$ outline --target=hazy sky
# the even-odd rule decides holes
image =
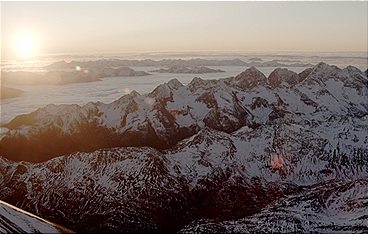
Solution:
[[[17,35],[25,31],[32,33],[40,44],[40,52],[45,53],[95,53],[161,51],[210,51],[214,50],[227,51],[361,51],[367,51],[367,21],[368,1],[363,2],[1,2],[1,32],[2,56],[8,57],[14,52],[12,46]]]

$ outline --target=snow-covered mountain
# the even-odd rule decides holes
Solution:
[[[133,92],[109,104],[90,103],[82,107],[75,105],[47,106],[27,115],[19,116],[5,126],[9,130],[1,137],[0,145],[0,199],[77,231],[121,231],[132,232],[155,231],[193,231],[198,226],[204,230],[214,231],[211,219],[215,219],[219,230],[231,230],[268,232],[269,225],[261,229],[255,225],[273,214],[269,209],[276,209],[279,215],[279,228],[275,227],[275,232],[293,230],[304,232],[310,228],[317,231],[334,230],[364,230],[364,222],[368,214],[366,207],[368,167],[368,88],[367,79],[362,72],[352,66],[342,69],[322,63],[299,74],[283,69],[277,69],[267,78],[255,68],[250,68],[235,77],[218,80],[203,80],[195,77],[187,87],[175,80],[159,86],[149,94],[143,95]],[[341,221],[355,214],[363,218],[363,224],[355,220]],[[346,207],[346,212],[336,212],[338,205]],[[353,205],[354,198],[360,200],[364,206]],[[295,223],[290,226],[282,225],[290,218]],[[320,192],[325,195],[321,201],[318,196]],[[326,219],[330,214],[334,215],[333,219]],[[347,188],[347,194],[343,193],[343,188]],[[331,197],[340,204],[334,204]]]
[[[2,201],[0,201],[0,232],[3,233],[73,233],[73,232],[65,228],[40,218],[20,209],[13,206]]]
[[[18,116],[4,126],[10,130],[1,136],[0,145],[0,154],[10,159],[29,161],[43,161],[56,156],[78,151],[92,151],[101,148],[123,146],[149,146],[160,149],[170,148],[182,140],[193,135],[205,127],[229,133],[245,126],[255,129],[264,125],[271,125],[280,121],[294,124],[308,128],[313,128],[321,123],[336,124],[344,120],[360,126],[357,130],[348,128],[344,130],[350,137],[366,141],[368,137],[362,130],[366,125],[368,109],[367,79],[360,70],[350,66],[344,69],[322,63],[306,70],[299,74],[283,69],[276,69],[268,79],[253,66],[235,77],[218,80],[203,80],[195,77],[186,87],[174,79],[158,87],[147,95],[141,95],[134,91],[109,104],[99,103],[89,103],[84,106],[72,105],[49,105],[29,114]],[[335,147],[339,140],[334,140]],[[47,141],[48,147],[43,147]]]

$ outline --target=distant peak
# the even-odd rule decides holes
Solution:
[[[201,84],[205,81],[199,77],[194,77],[190,83],[188,84],[191,85]]]
[[[135,90],[132,91],[128,94],[133,97],[136,97],[141,95]]]
[[[171,91],[174,90],[178,89],[178,88],[183,86],[183,85],[179,80],[175,79],[172,79],[166,83],[158,85],[149,95],[149,97],[167,97],[171,96]]]
[[[247,70],[253,72],[258,72],[264,74],[258,70],[255,66],[251,66],[251,67],[245,70],[246,72]]]
[[[180,82],[180,81],[175,78],[173,79],[172,79],[166,84],[170,87],[168,88],[175,89],[176,89],[184,85]]]
[[[322,62],[321,62],[312,67],[311,71],[305,79],[306,80],[317,79],[318,77],[318,80],[325,80],[332,76],[333,76],[333,74],[340,71],[341,69],[334,65],[330,65],[326,63]]]
[[[285,82],[290,85],[294,85],[298,83],[299,82],[299,78],[298,74],[285,68],[277,68],[272,72],[271,72],[268,78],[268,80],[270,84],[272,87],[276,87],[280,86],[282,82]]]
[[[236,58],[231,61],[239,62],[243,62],[241,59],[237,58]]]
[[[241,79],[245,77],[253,77],[262,78],[266,79],[265,75],[255,67],[253,66],[249,68],[244,71],[235,77],[237,79]]]
[[[320,62],[314,66],[313,69],[314,71],[329,70],[340,70],[337,66],[333,65],[330,65],[324,62]]]
[[[238,85],[242,88],[250,89],[259,85],[263,85],[266,83],[267,79],[263,73],[253,66],[241,73],[234,78],[238,83]]]
[[[330,65],[324,62],[320,62],[312,68],[312,71],[308,74],[299,74],[300,77],[304,77],[304,75],[307,75],[303,82],[306,82],[306,84],[321,84],[331,79],[343,81],[345,85],[353,86],[355,87],[357,83],[361,84],[361,80],[362,80],[364,75],[362,73],[359,69],[353,66],[348,66],[343,69],[341,69],[335,65]]]
[[[345,68],[343,69],[348,71],[351,72],[358,73],[362,73],[362,71],[356,67],[355,67],[351,65],[350,65]]]
[[[195,77],[191,80],[194,82],[203,81],[203,79],[199,77]]]
[[[327,66],[331,66],[324,62],[320,62],[316,64],[315,67],[320,67]]]
[[[251,68],[246,69],[243,73],[253,73],[258,74],[258,75],[263,77],[266,78],[263,73],[254,66],[249,67]]]
[[[282,75],[280,74],[285,74],[290,73],[288,74],[292,73],[295,74],[293,73],[297,74],[296,73],[286,68],[277,68],[273,70],[269,76],[269,78],[271,74],[278,74]]]

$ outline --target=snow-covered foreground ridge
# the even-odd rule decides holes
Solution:
[[[350,161],[339,157],[330,157],[322,152],[323,156],[303,155],[292,159],[280,167],[273,167],[267,157],[256,156],[258,149],[231,154],[236,150],[226,136],[214,132],[203,132],[192,139],[185,142],[177,149],[169,151],[165,154],[151,148],[117,148],[101,150],[91,153],[79,153],[57,158],[38,164],[12,162],[4,159],[0,159],[0,198],[10,203],[79,232],[151,232],[188,230],[194,232],[198,231],[196,226],[200,225],[202,231],[210,228],[208,232],[247,232],[268,233],[273,230],[278,233],[305,232],[312,230],[327,232],[364,233],[368,230],[368,193],[367,162]],[[221,229],[214,229],[202,219],[215,219]],[[258,224],[268,221],[267,226]],[[193,227],[192,222],[197,222]]]
[[[3,233],[73,233],[73,232],[65,228],[47,221],[27,212],[2,201],[0,201],[0,232]]]
[[[298,74],[286,69],[277,68],[267,78],[253,66],[237,76],[218,80],[203,80],[195,77],[186,87],[175,79],[159,86],[149,94],[141,95],[134,91],[109,104],[99,103],[89,103],[85,106],[71,105],[49,105],[29,114],[18,116],[4,126],[8,131],[2,134],[0,142],[0,155],[12,160],[40,162],[57,156],[79,151],[91,151],[102,148],[128,146],[149,146],[158,149],[167,149],[175,146],[178,142],[195,134],[202,129],[208,128],[227,133],[231,133],[245,126],[256,132],[265,127],[286,126],[293,125],[316,134],[325,139],[334,147],[345,142],[345,138],[349,138],[353,145],[367,143],[368,139],[366,132],[368,108],[367,76],[355,67],[349,66],[343,69],[323,63],[318,64]],[[324,127],[329,130],[324,131],[325,137],[318,132]],[[328,127],[336,124],[336,128]],[[345,124],[347,128],[340,128]]]

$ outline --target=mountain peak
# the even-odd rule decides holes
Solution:
[[[269,75],[268,80],[268,81],[272,87],[277,87],[281,85],[284,82],[291,86],[295,85],[299,82],[299,78],[298,74],[285,68],[277,68]]]
[[[253,66],[249,68],[235,77],[234,78],[238,85],[239,86],[244,89],[251,89],[259,85],[263,85],[266,83],[267,79],[263,73]]]
[[[190,87],[198,87],[205,84],[207,81],[202,79],[203,78],[198,77],[194,77],[190,83],[189,84]]]
[[[167,85],[172,89],[178,89],[178,88],[183,86],[183,85],[178,79],[174,78],[175,79],[170,79],[172,80],[168,81]]]
[[[322,62],[320,62],[314,66],[310,72],[303,81],[304,82],[308,83],[306,84],[319,83],[323,82],[331,78],[337,78],[338,74],[341,70],[340,68],[334,65],[330,65],[326,63]],[[300,74],[303,75],[305,74]]]
[[[154,89],[149,95],[149,97],[162,98],[167,98],[171,96],[171,92],[172,90],[176,90],[183,85],[181,82],[176,79],[173,79],[168,82],[163,84],[161,84]]]
[[[320,62],[318,63],[313,67],[323,67],[330,66],[330,65],[324,62]]]
[[[356,67],[351,65],[348,66],[344,69],[346,69],[350,71],[356,72],[360,72],[361,74],[362,71]]]
[[[326,71],[337,70],[341,70],[341,69],[334,65],[330,65],[324,62],[320,62],[317,64],[313,67],[312,66],[314,72],[315,71]]]
[[[261,73],[263,76],[263,73],[258,70],[255,66],[252,66],[250,67],[243,72],[248,72],[246,71],[256,73]]]
[[[137,97],[141,95],[135,90],[133,90],[128,94],[133,97]]]
[[[364,76],[364,74],[361,70],[356,67],[350,65],[341,70],[344,74],[344,75],[348,77],[348,76],[353,77],[359,77]]]

